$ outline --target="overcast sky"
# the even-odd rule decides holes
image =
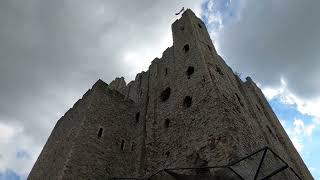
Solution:
[[[172,45],[171,25],[179,16],[173,15],[183,6],[192,9],[206,23],[217,50],[231,67],[244,76],[250,75],[263,90],[298,150],[305,160],[315,177],[320,177],[320,164],[310,157],[315,157],[320,163],[320,158],[316,151],[320,144],[315,143],[320,136],[319,128],[320,124],[320,79],[320,41],[319,0],[271,0],[267,1],[245,0],[187,0],[174,2],[170,0],[140,0],[136,1],[112,0],[53,0],[11,0],[9,1],[0,1],[0,179],[25,179],[57,120],[100,78],[108,83],[117,76],[124,76],[127,82],[134,79],[136,73],[147,69],[153,59],[160,56],[166,48]]]

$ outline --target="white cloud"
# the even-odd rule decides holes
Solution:
[[[306,143],[308,141],[312,141],[312,137],[315,127],[316,129],[316,124],[313,122],[307,124],[306,125],[304,121],[300,119],[295,118],[294,117],[293,122],[290,120],[280,120],[280,121],[282,125],[285,129],[289,136],[292,142],[296,148],[300,153],[303,151],[305,145],[303,144]]]
[[[320,60],[319,62],[320,54],[318,48],[320,44],[320,39],[317,33],[320,29],[320,22],[318,19],[320,12],[315,8],[320,6],[320,1],[304,1],[294,0],[272,1],[266,1],[246,0],[240,1],[208,0],[206,7],[209,11],[203,15],[209,19],[210,33],[215,43],[216,48],[229,65],[236,71],[250,76],[264,88],[264,92],[269,99],[277,95],[281,95],[283,101],[288,104],[296,104],[300,113],[307,114],[320,118],[320,112],[317,107],[320,107]]]
[[[291,135],[291,136],[289,135],[291,140],[298,152],[302,152],[304,146],[303,143],[303,139],[295,135]]]
[[[320,52],[318,48],[320,45],[320,36],[317,35],[320,30],[320,23],[319,19],[320,13],[317,9],[320,5],[320,1],[281,0],[267,1],[246,0],[236,1],[214,0],[208,0],[212,2],[206,4],[210,12],[204,16],[208,18],[211,36],[219,53],[233,70],[240,72],[245,76],[251,76],[263,91],[267,99],[279,98],[284,105],[288,105],[296,107],[301,114],[313,117],[312,122],[292,116],[292,119],[280,120],[298,151],[305,153],[309,150],[305,148],[307,143],[311,143],[316,130],[320,125],[320,113],[319,109],[320,105]],[[235,2],[239,2],[235,9],[233,16],[229,16],[232,7],[229,5],[219,9],[211,6],[215,5],[223,4],[229,1],[231,5]]]
[[[316,172],[316,168],[312,167],[308,167],[309,170],[312,174]]]
[[[21,126],[17,125],[12,125],[4,124],[0,123],[1,138],[0,139],[0,173],[5,171],[9,169],[20,175],[22,177],[26,177],[29,172],[30,171],[35,159],[36,159],[40,152],[41,148],[32,138],[26,135]]]
[[[316,98],[312,100],[304,99],[298,97],[294,94],[288,89],[286,81],[282,77],[280,81],[281,82],[280,86],[276,88],[270,87],[263,87],[262,90],[264,94],[268,100],[272,100],[274,98],[279,98],[281,102],[285,105],[295,105],[300,113],[313,117],[313,121],[308,124],[305,123],[302,119],[298,119],[292,116],[293,119],[281,120],[280,121],[282,125],[286,130],[292,142],[299,152],[303,152],[304,145],[306,139],[312,140],[312,133],[314,132],[315,128],[319,127],[320,123],[320,113],[317,107],[320,102],[320,98],[318,99]]]
[[[1,131],[0,138],[0,143],[6,143],[10,141],[14,135],[14,128],[11,127],[6,124],[0,123],[0,133]]]
[[[171,25],[178,17],[173,14],[183,7],[193,9],[196,14],[200,14],[201,1],[188,0],[184,1],[173,1],[169,0],[159,1],[140,0],[136,1],[112,0],[108,1],[94,0],[81,0],[73,1],[57,0],[53,1],[37,0],[24,1],[18,0],[0,1],[0,87],[0,171],[9,168],[20,174],[26,174],[31,168],[57,120],[92,86],[94,82],[100,78],[108,83],[117,76],[125,76],[127,81],[134,79],[137,73],[147,69],[153,59],[160,56],[167,47],[172,46]],[[19,151],[27,152],[30,158],[16,158]],[[20,153],[19,157],[28,157],[24,153]]]
[[[320,124],[320,113],[319,109],[320,105],[320,95],[319,97],[315,97],[312,99],[308,99],[299,97],[295,94],[288,88],[286,80],[282,78],[280,78],[280,86],[276,87],[262,87],[262,90],[267,99],[270,100],[277,97],[278,98],[285,104],[292,105],[296,105],[297,109],[300,113],[309,115],[315,117],[315,121],[319,122]]]
[[[294,134],[303,135],[309,136],[309,137],[311,136],[313,131],[315,127],[315,124],[310,124],[306,126],[304,122],[300,119],[294,119],[293,126],[294,124]]]

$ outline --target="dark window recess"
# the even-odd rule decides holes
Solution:
[[[235,94],[236,96],[238,101],[242,107],[244,106],[240,98],[236,92]]]
[[[101,137],[103,132],[103,128],[100,128],[98,134],[99,139]]]
[[[140,112],[137,112],[135,118],[137,123],[138,121],[139,123],[140,113]]]
[[[267,128],[269,132],[273,137],[273,138],[277,139],[276,138],[271,129],[268,125]]]
[[[210,45],[207,45],[208,48],[211,52],[211,48]]]
[[[198,167],[202,167],[202,168],[196,169],[195,170],[196,174],[206,174],[210,173],[210,169],[203,168],[204,167],[207,167],[208,165],[208,161],[200,158],[199,154],[197,152],[197,156],[195,162],[195,166]]]
[[[226,95],[224,93],[223,96],[225,99],[228,99]]]
[[[235,110],[239,113],[241,113],[240,106],[236,106]]]
[[[125,141],[123,139],[121,142],[121,150],[124,150],[124,145]]]
[[[200,23],[199,24],[198,22],[198,26],[201,30],[202,26]]]
[[[187,43],[185,46],[184,44],[183,50],[186,54],[189,50],[189,45]]]
[[[210,169],[208,168],[201,168],[194,170],[197,172],[195,173],[199,175],[200,174],[209,174],[210,173]],[[208,166],[208,161],[205,161],[204,159],[203,165],[199,166],[201,167],[205,167]]]
[[[165,153],[166,157],[169,157],[170,156],[170,152],[168,151]]]
[[[205,76],[202,76],[202,82],[205,83],[206,79],[205,80]]]
[[[194,73],[194,67],[190,66],[189,66],[186,72],[186,74],[189,80],[190,76]]]
[[[131,147],[131,151],[134,151],[136,146],[137,145],[133,142]]]
[[[224,74],[219,66],[216,65],[216,70],[220,75],[224,75]]]
[[[166,77],[168,73],[168,69],[166,68],[165,68],[165,75]]]
[[[256,105],[257,109],[261,112],[261,110],[258,105]]]
[[[162,101],[167,101],[165,100],[169,99],[171,91],[171,90],[169,87],[167,88],[161,93],[160,97]]]
[[[267,126],[267,128],[270,134],[273,134],[269,126]]]
[[[164,127],[167,128],[170,126],[170,120],[167,118],[164,123]]]
[[[188,96],[187,95],[184,99],[183,106],[186,107],[190,107],[192,104],[192,97]]]
[[[181,26],[180,29],[182,31],[184,31],[184,26]]]

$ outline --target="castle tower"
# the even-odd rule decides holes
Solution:
[[[303,179],[313,179],[310,173],[285,132],[261,91],[249,77],[244,83],[232,70],[217,53],[204,24],[189,8],[183,14],[181,18],[172,24],[173,46],[165,50],[161,58],[154,59],[147,72],[142,72],[137,75],[134,81],[126,84],[123,78],[117,78],[108,85],[100,80],[58,121],[30,174],[28,179],[97,179],[119,177],[149,177],[157,172],[151,179],[180,179],[185,176],[205,175],[207,179],[220,176],[224,179],[261,179],[269,177],[276,179],[293,179],[299,177]],[[266,149],[226,168],[211,169],[202,167],[228,165],[268,145],[272,152]],[[190,167],[195,169],[172,170],[178,167]],[[162,169],[172,169],[171,174]]]

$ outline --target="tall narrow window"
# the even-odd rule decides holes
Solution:
[[[136,146],[135,142],[133,142],[131,147],[131,151],[134,151]]]
[[[100,128],[98,134],[98,138],[100,138],[101,137],[103,132],[103,128]]]
[[[170,126],[170,120],[167,118],[164,123],[164,127],[167,128]]]
[[[189,80],[190,78],[190,77],[194,72],[194,67],[190,66],[189,66],[186,72],[186,74],[188,78]]]
[[[274,138],[276,139],[276,137],[273,132],[269,126],[267,126],[267,128],[269,132],[273,137]]]
[[[244,106],[240,98],[236,92],[235,94],[239,103],[242,107]]]
[[[121,150],[124,150],[124,145],[125,141],[123,139],[121,142]]]
[[[166,77],[168,73],[168,69],[166,68],[165,68],[165,75]]]
[[[135,117],[136,121],[137,124],[139,121],[140,116],[140,112],[137,112]]]

